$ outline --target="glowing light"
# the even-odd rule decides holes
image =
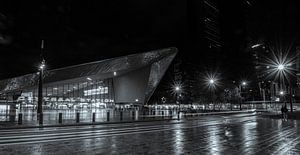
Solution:
[[[295,70],[293,67],[293,63],[294,65],[296,61],[296,55],[292,54],[290,54],[290,50],[292,46],[292,45],[286,48],[280,47],[279,45],[275,47],[277,48],[271,47],[270,46],[270,50],[269,54],[265,55],[263,58],[264,61],[260,63],[262,65],[266,67],[266,69],[260,74],[264,75],[268,75],[265,78],[267,79],[274,78],[274,80],[279,80],[280,83],[287,81],[289,81],[288,79],[290,75],[293,76],[294,76]]]
[[[135,98],[135,102],[138,102],[140,100],[136,99]]]
[[[116,76],[117,74],[117,72],[113,72],[113,75]]]
[[[41,65],[40,66],[39,68],[41,69],[44,69],[45,65],[43,64]]]
[[[243,81],[242,84],[243,86],[247,85],[247,82]]]
[[[210,89],[214,89],[220,85],[219,80],[219,78],[218,73],[205,73],[204,80],[205,83],[209,90]]]
[[[282,70],[286,67],[283,66],[285,65],[279,64],[277,68],[280,70]]]
[[[284,95],[284,92],[282,91],[280,91],[280,95]]]
[[[91,81],[92,79],[88,77],[87,76],[87,80]]]
[[[39,69],[43,70],[46,66],[45,64],[45,60],[43,60],[40,65],[39,68]]]
[[[251,48],[255,48],[261,46],[263,44],[256,44],[252,46],[251,47]]]
[[[96,89],[85,90],[84,92],[84,96],[88,96],[102,94],[108,94],[108,87],[100,87]]]
[[[183,86],[181,82],[180,81],[176,81],[175,83],[174,81],[171,87],[171,93],[172,95],[176,95],[181,94],[184,90],[183,91]]]

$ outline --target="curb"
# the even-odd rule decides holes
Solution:
[[[245,113],[256,112],[254,111],[236,111],[232,112],[217,112],[199,113],[191,113],[181,114],[182,118],[178,119],[178,118],[167,118],[171,116],[167,116],[163,117],[166,119],[149,120],[145,120],[129,121],[110,122],[104,122],[86,123],[67,124],[43,125],[27,125],[29,126],[23,125],[19,125],[18,127],[17,123],[15,126],[5,127],[0,127],[0,132],[1,130],[14,129],[21,129],[40,128],[46,128],[59,127],[78,126],[86,126],[97,125],[116,124],[125,124],[141,122],[153,122],[178,120],[182,120],[187,117],[191,116],[192,117],[202,116],[213,115],[220,115],[225,114],[229,115],[232,114]],[[177,117],[177,115],[173,115],[172,117]]]

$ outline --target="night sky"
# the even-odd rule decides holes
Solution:
[[[8,0],[0,2],[0,49],[1,53],[0,62],[0,79],[31,73],[37,71],[36,67],[40,60],[40,48],[41,40],[45,39],[45,46],[44,55],[49,69],[57,68],[87,62],[100,60],[108,58],[173,46],[179,49],[180,55],[184,55],[197,64],[202,66],[201,61],[205,59],[206,52],[200,50],[202,57],[197,57],[199,51],[193,50],[193,45],[189,49],[189,37],[192,32],[188,31],[190,26],[188,21],[189,17],[194,15],[188,14],[187,5],[185,0],[124,0],[98,1],[94,0],[84,1],[58,0],[60,1],[19,1]],[[220,60],[225,67],[224,70],[230,70],[233,75],[240,74],[239,71],[250,66],[251,62],[248,54],[244,52],[247,47],[258,40],[265,39],[269,39],[275,36],[284,36],[285,41],[291,39],[295,39],[299,33],[299,13],[296,12],[300,5],[294,2],[278,1],[250,1],[221,2],[219,7],[220,11],[220,27],[223,46]]]

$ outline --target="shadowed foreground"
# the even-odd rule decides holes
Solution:
[[[188,118],[188,120],[174,121],[140,122],[132,123],[71,127],[57,127],[38,129],[39,128],[28,129],[0,130],[0,150],[1,154],[101,154],[197,154],[293,154],[300,154],[300,141],[299,120],[282,121],[281,119],[274,119],[266,118],[253,114],[238,114],[229,116],[203,116],[200,118]]]

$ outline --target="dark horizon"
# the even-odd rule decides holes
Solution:
[[[223,2],[218,2],[219,14],[219,26],[222,46],[219,52],[209,52],[202,33],[194,35],[203,29],[203,25],[199,25],[196,21],[204,18],[201,14],[201,9],[195,8],[196,1],[177,1],[135,1],[99,2],[94,1],[88,2],[78,1],[74,2],[68,1],[53,2],[39,1],[30,3],[26,2],[17,2],[7,1],[1,2],[1,24],[4,24],[1,30],[2,34],[5,38],[0,46],[3,55],[0,59],[1,65],[0,79],[12,77],[34,72],[40,60],[40,48],[41,40],[45,41],[44,55],[49,69],[64,67],[99,60],[168,47],[177,47],[179,51],[179,57],[187,62],[200,66],[219,68],[229,76],[244,76],[252,65],[250,55],[247,51],[250,45],[262,41],[270,41],[274,35],[281,35],[283,41],[296,40],[297,35],[287,35],[298,31],[296,20],[298,16],[295,12],[297,7],[295,2],[282,3],[284,1],[268,3],[259,1]]]

